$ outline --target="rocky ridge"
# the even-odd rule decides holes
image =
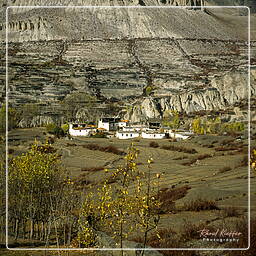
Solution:
[[[61,101],[74,92],[88,92],[94,95],[102,95],[97,107],[104,110],[105,100],[116,102],[127,111],[121,113],[133,121],[142,121],[148,118],[161,118],[172,110],[190,113],[195,111],[223,109],[236,104],[248,97],[248,45],[246,41],[238,36],[237,32],[224,25],[219,19],[204,12],[185,9],[172,9],[170,14],[170,10],[162,9],[157,11],[152,9],[114,9],[108,12],[104,9],[90,10],[84,16],[84,10],[63,10],[57,14],[55,9],[47,13],[40,9],[22,10],[11,14],[14,20],[10,27],[9,60],[9,101],[17,107],[29,102],[43,106],[42,113],[31,120],[22,120],[21,127],[42,125],[49,122],[62,120],[63,112]],[[250,92],[255,96],[255,71],[252,71]],[[24,19],[28,19],[35,17],[39,23],[34,24],[24,23]],[[153,86],[153,91],[150,95],[145,96],[145,89],[149,86]],[[87,112],[79,109],[77,116],[86,118]],[[5,84],[5,75],[3,69],[0,75],[1,85]],[[4,100],[5,90],[3,85],[0,89],[0,95]],[[0,53],[2,59],[5,53],[3,47]],[[254,62],[254,49],[252,51],[252,65]],[[202,18],[205,22],[206,26],[201,25]],[[152,5],[159,1],[150,1]],[[252,42],[253,49],[256,43]],[[20,0],[15,4],[21,4]]]

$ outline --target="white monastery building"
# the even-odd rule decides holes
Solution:
[[[86,125],[88,124],[69,124],[69,134],[72,136],[89,136],[97,131],[96,127],[88,126]]]
[[[162,139],[166,137],[166,134],[165,133],[150,131],[145,131],[147,132],[142,132],[141,135],[142,138],[149,139]]]
[[[141,135],[137,132],[129,131],[117,131],[116,133],[116,137],[119,139],[131,139],[139,137]]]

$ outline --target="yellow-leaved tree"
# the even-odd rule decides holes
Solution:
[[[139,152],[133,145],[128,148],[128,152],[124,159],[124,164],[113,171],[105,170],[111,173],[109,177],[99,189],[97,195],[87,194],[84,204],[81,211],[79,220],[80,228],[78,235],[79,242],[85,247],[91,247],[95,245],[95,240],[99,232],[104,232],[113,238],[122,250],[124,247],[124,241],[130,238],[132,234],[142,234],[144,239],[142,247],[146,247],[149,232],[157,228],[159,220],[159,210],[160,204],[158,200],[157,191],[159,191],[159,182],[156,182],[157,178],[153,178],[151,171],[152,158],[148,160],[148,165],[147,172],[139,170],[136,162]],[[120,254],[123,255],[123,249]],[[143,255],[144,251],[140,254]]]
[[[68,215],[68,205],[69,209],[73,202],[65,202],[67,193],[70,197],[69,185],[60,164],[60,157],[54,148],[48,144],[39,145],[36,141],[28,152],[10,159],[9,162],[9,167],[8,198],[9,224],[16,240],[22,232],[24,238],[45,240],[47,245],[51,234],[51,227],[55,227],[57,244],[58,246],[57,220],[63,217],[64,213]]]

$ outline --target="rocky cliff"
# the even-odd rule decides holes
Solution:
[[[21,126],[40,125],[58,120],[63,120],[63,109],[61,103],[68,95],[79,92],[90,93],[98,98],[97,110],[102,111],[106,106],[106,102],[118,102],[122,114],[134,121],[150,118],[161,118],[172,109],[189,113],[194,111],[223,109],[235,105],[248,97],[249,90],[255,96],[255,71],[252,72],[251,87],[248,91],[248,44],[244,35],[221,18],[200,10],[193,10],[199,1],[116,1],[100,3],[107,5],[131,5],[135,6],[152,5],[190,5],[188,9],[117,8],[113,9],[96,8],[84,9],[65,8],[61,9],[23,8],[10,9],[8,28],[9,34],[8,64],[9,68],[9,99],[12,104],[19,107],[29,102],[41,105],[42,113],[29,121],[23,119]],[[0,74],[2,101],[5,94],[5,72],[1,70]],[[246,31],[246,17],[240,17],[237,24]],[[74,5],[72,1],[56,1],[50,4]],[[7,1],[7,5],[22,5],[24,1]],[[81,109],[77,112],[78,117],[88,115],[88,111]],[[256,44],[252,41],[252,64],[255,64],[254,49]],[[32,0],[25,3],[32,5],[44,3]],[[0,57],[4,60],[5,52],[2,46]],[[89,1],[81,0],[77,4],[82,5]],[[90,1],[90,5],[100,4],[96,1]],[[152,90],[148,95],[146,88]],[[2,23],[2,34],[5,29]],[[233,23],[236,16],[232,15]]]

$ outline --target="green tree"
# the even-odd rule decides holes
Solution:
[[[95,107],[96,107],[97,100],[96,97],[92,96],[87,93],[81,92],[76,92],[66,96],[66,97],[62,102],[64,115],[68,121],[74,119],[77,112],[80,108],[84,108],[88,110],[88,111],[88,115],[93,116],[95,112],[96,111],[93,112],[89,111]]]
[[[175,110],[172,110],[169,117],[167,115],[166,117],[164,121],[163,120],[163,125],[169,127],[173,129],[179,129],[179,128],[181,124],[180,118],[179,116],[179,112]]]

